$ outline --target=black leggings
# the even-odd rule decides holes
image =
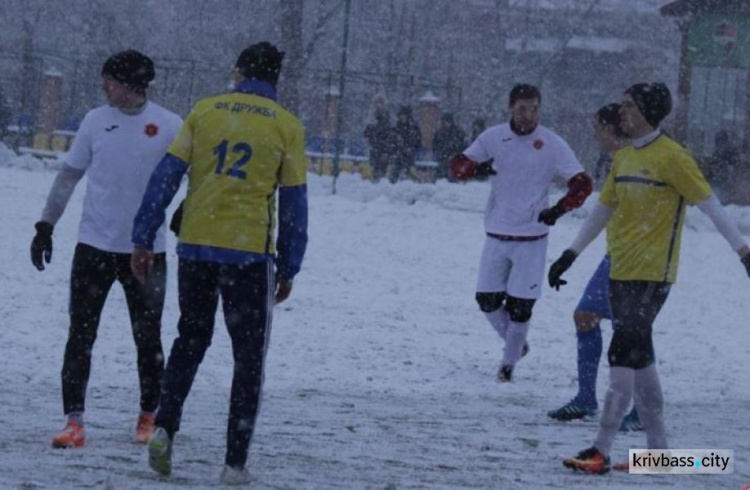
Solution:
[[[132,274],[130,267],[130,254],[105,252],[84,244],[77,244],[72,266],[69,304],[70,324],[62,371],[63,413],[84,412],[86,389],[90,374],[91,354],[96,337],[102,310],[109,292],[116,279],[121,283],[126,297],[137,353],[137,360],[141,394],[140,405],[143,411],[153,411],[157,408],[160,391],[159,383],[163,372],[164,360],[160,335],[166,283],[166,254],[155,254],[153,267],[145,285],[140,284]]]
[[[608,353],[609,366],[626,367],[634,369],[642,369],[652,364],[655,358],[652,336],[652,325],[668,296],[671,284],[663,282],[643,281],[626,281],[610,280],[610,300],[614,330]]]

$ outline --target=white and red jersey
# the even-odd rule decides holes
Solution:
[[[538,236],[548,233],[548,226],[538,221],[539,212],[549,207],[549,188],[555,176],[559,176],[568,181],[577,174],[583,173],[584,169],[567,143],[555,133],[540,125],[530,134],[521,136],[512,131],[509,122],[488,128],[464,151],[464,155],[475,162],[483,162],[494,158],[493,168],[497,174],[490,176],[491,190],[485,214],[485,232],[494,234],[516,236]]]
[[[78,241],[104,251],[118,253],[132,253],[131,234],[134,220],[150,177],[154,169],[162,158],[181,127],[181,117],[150,101],[139,114],[127,115],[115,107],[103,106],[92,110],[86,114],[76,135],[71,149],[65,158],[66,164],[74,168],[85,171],[88,176]],[[164,225],[157,235],[154,247],[154,252],[163,252],[165,248]]]

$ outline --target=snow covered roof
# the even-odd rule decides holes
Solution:
[[[577,49],[591,51],[610,53],[621,53],[636,46],[634,42],[629,40],[617,38],[589,37],[573,36],[566,44],[564,39],[556,38],[536,38],[532,39],[514,38],[506,39],[505,44],[505,49],[511,51],[531,51],[552,52],[557,51],[564,47],[571,49]]]
[[[435,95],[432,91],[432,90],[428,89],[425,93],[419,100],[421,102],[439,102],[441,99]]]
[[[44,75],[48,77],[58,78],[62,78],[63,77],[63,73],[57,69],[55,68],[50,68],[46,70],[45,69]]]
[[[554,10],[571,10],[584,11],[589,9],[593,6],[590,1],[572,0],[509,0],[509,6],[513,8],[524,8]],[[660,6],[667,2],[667,0],[599,0],[594,6],[594,10],[599,11],[625,11],[648,12],[656,12]]]

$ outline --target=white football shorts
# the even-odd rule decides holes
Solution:
[[[544,282],[548,237],[532,241],[508,241],[486,236],[480,263],[476,292],[505,292],[510,296],[522,299],[540,299]]]

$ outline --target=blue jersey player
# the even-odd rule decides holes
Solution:
[[[574,313],[577,341],[578,393],[571,401],[559,408],[548,412],[550,418],[561,421],[575,420],[595,415],[598,408],[596,393],[597,376],[603,347],[602,334],[600,326],[602,318],[611,320],[612,316],[609,300],[609,285],[610,259],[607,254],[602,260],[587,285]],[[597,143],[602,151],[615,152],[628,144],[628,140],[620,127],[619,104],[610,104],[599,109],[594,119],[594,129]],[[635,406],[623,421],[620,427],[620,431],[643,430]]]

